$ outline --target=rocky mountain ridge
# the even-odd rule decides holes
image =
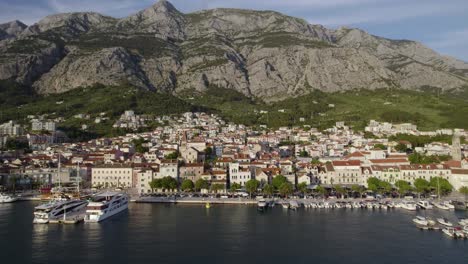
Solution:
[[[178,94],[188,91],[205,91],[209,87],[221,87],[236,90],[246,95],[269,101],[274,101],[306,94],[315,89],[332,92],[361,88],[370,89],[388,88],[417,89],[427,87],[448,91],[460,89],[468,86],[468,63],[441,55],[417,42],[402,40],[391,40],[371,35],[359,29],[341,28],[337,30],[331,30],[319,25],[312,25],[301,19],[291,17],[272,11],[259,11],[232,9],[215,9],[183,14],[168,2],[163,0],[144,10],[122,19],[118,19],[94,13],[68,13],[49,16],[28,27],[22,27],[19,22],[12,26],[0,26],[0,79],[11,79],[34,88],[41,94],[58,93],[95,84],[116,85],[126,83],[143,89],[168,92]]]

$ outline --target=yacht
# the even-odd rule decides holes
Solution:
[[[88,203],[87,201],[79,200],[54,200],[48,203],[35,207],[34,214],[34,218],[33,223],[42,224],[48,223],[52,220],[59,220],[66,217],[67,214],[75,215],[78,214],[84,214],[86,207]]]
[[[107,192],[95,195],[92,200],[87,206],[86,211],[85,222],[100,222],[112,216],[124,211],[128,209],[128,202],[129,200],[128,195],[118,192]]]
[[[414,202],[410,202],[406,201],[408,202],[403,202],[401,206],[401,208],[411,211],[416,211],[417,209],[416,204]]]
[[[412,221],[418,225],[425,226],[427,226],[429,223],[427,219],[425,217],[421,216],[415,216],[417,217],[412,220]]]
[[[5,194],[0,194],[0,203],[10,203],[14,202],[18,200],[18,198],[14,196]]]
[[[417,202],[417,204],[420,208],[428,210],[433,209],[433,206],[427,201],[421,201]]]
[[[438,217],[437,222],[440,224],[444,226],[451,227],[454,225],[445,218],[439,218]]]
[[[262,199],[263,200],[258,201],[257,204],[257,209],[260,211],[262,211],[266,210],[267,206],[267,202],[266,201]]]

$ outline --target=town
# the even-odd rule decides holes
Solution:
[[[325,189],[335,191],[335,195],[344,195],[342,189],[353,190],[373,190],[377,193],[387,185],[386,191],[399,188],[407,192],[414,186],[417,192],[429,191],[429,186],[423,190],[414,185],[418,179],[431,183],[435,178],[447,181],[451,187],[445,194],[455,191],[464,191],[468,185],[468,145],[464,139],[468,138],[468,132],[460,129],[443,129],[435,131],[418,131],[416,125],[383,123],[371,120],[364,132],[355,132],[343,122],[337,122],[334,127],[321,131],[308,127],[284,127],[274,130],[264,129],[260,131],[239,124],[227,123],[217,116],[212,114],[189,112],[179,116],[162,116],[155,119],[161,125],[151,132],[133,133],[113,138],[101,138],[79,143],[66,143],[66,134],[56,130],[55,120],[31,119],[31,133],[25,133],[24,127],[11,121],[0,126],[0,147],[6,146],[14,137],[16,144],[27,145],[29,151],[3,151],[0,155],[0,169],[2,190],[35,190],[47,193],[54,187],[92,189],[121,189],[136,197],[158,192],[196,191],[204,193],[226,193],[232,191],[246,191],[250,193],[272,193],[276,191],[285,196],[293,194],[295,190],[303,192]],[[417,146],[406,140],[390,140],[394,135],[409,135],[416,138],[424,136],[430,138],[440,136],[451,139],[452,143],[442,142],[430,142]],[[139,116],[129,109],[114,126],[137,127],[145,125],[146,116]],[[384,184],[369,186],[369,179],[376,179]]]

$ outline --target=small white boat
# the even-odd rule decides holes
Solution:
[[[0,203],[11,203],[16,201],[19,199],[16,196],[4,194],[0,194]]]
[[[454,225],[445,218],[437,218],[437,222],[442,225],[444,226],[451,227]]]
[[[289,203],[289,208],[293,210],[297,210],[299,207],[299,205],[297,201],[293,200],[292,199]]]
[[[282,205],[282,208],[287,209],[289,209],[289,203],[283,202],[285,203],[280,204]]]
[[[334,208],[338,208],[338,209],[342,208],[342,205],[339,203],[335,203],[334,206]]]
[[[444,204],[446,203],[438,202],[434,202],[433,204],[436,208],[444,210],[450,210],[450,208],[449,207]]]
[[[450,210],[455,210],[455,206],[449,202],[447,201],[443,202],[443,204]]]
[[[468,219],[464,218],[463,218],[461,219],[460,219],[458,223],[462,226],[468,226]]]
[[[384,210],[388,210],[389,208],[387,204],[382,204],[381,203],[380,208]]]
[[[417,202],[417,204],[420,208],[428,210],[433,209],[433,206],[427,201],[421,201]]]
[[[425,226],[429,225],[429,223],[427,219],[425,217],[421,216],[415,216],[417,217],[412,220],[412,221],[418,225]]]
[[[403,204],[402,202],[401,208],[411,211],[416,211],[417,209],[416,204],[413,202],[404,202]]]
[[[445,228],[442,230],[444,234],[453,238],[457,238],[456,237],[455,229],[453,228]]]
[[[353,207],[354,206],[350,203],[346,203],[345,207],[349,209],[352,209]]]

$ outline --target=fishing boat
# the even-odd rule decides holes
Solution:
[[[451,227],[453,226],[453,224],[445,218],[437,218],[437,222],[442,225],[444,226]]]

